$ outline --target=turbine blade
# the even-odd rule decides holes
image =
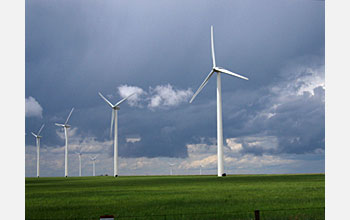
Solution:
[[[111,125],[110,126],[110,137],[112,137],[113,126],[114,116],[115,113],[113,112],[116,110],[112,109]]]
[[[118,106],[123,102],[136,93],[133,93],[124,98],[114,105],[114,106]]]
[[[37,137],[37,135],[32,132],[30,133],[35,137]]]
[[[55,123],[56,126],[60,126],[64,127],[64,124]]]
[[[39,130],[38,133],[39,136],[40,134],[40,133],[42,130],[45,124],[43,124]]]
[[[71,115],[74,110],[74,106],[68,116],[66,121],[65,124],[67,124],[69,119],[70,119]]]
[[[232,72],[228,70],[221,68],[217,68],[218,71],[224,73],[237,77],[242,79],[249,80],[248,78]]]
[[[194,99],[204,87],[208,82],[208,81],[213,74],[215,72],[212,70],[205,79],[196,92],[193,96],[190,101],[191,104]]]
[[[215,57],[214,46],[213,31],[213,26],[211,26],[211,49],[212,55],[213,67],[216,67]]]
[[[98,91],[99,96],[109,105],[113,108],[114,107],[111,102],[110,102],[99,92]]]

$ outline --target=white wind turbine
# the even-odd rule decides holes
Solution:
[[[176,164],[172,163],[168,163],[170,167],[170,175],[173,175],[173,166]]]
[[[81,178],[81,172],[82,174],[81,169],[81,162],[82,150],[81,148],[79,152],[74,152],[78,155],[79,159],[79,175]]]
[[[36,134],[32,132],[30,133],[36,138],[37,152],[37,177],[41,176],[40,175],[40,138],[42,138],[42,136],[40,136],[40,132],[41,132],[44,126],[44,123],[39,130],[37,134]]]
[[[73,107],[66,120],[64,124],[55,123],[55,125],[60,126],[64,128],[65,138],[65,177],[68,177],[68,133],[67,129],[71,127],[69,126],[71,125],[67,124],[69,119],[70,118],[72,113],[74,109],[74,107]]]
[[[124,98],[118,102],[114,105],[109,101],[99,92],[100,97],[112,108],[112,114],[110,132],[110,136],[112,136],[113,124],[113,120],[114,122],[114,177],[117,177],[118,175],[118,137],[117,118],[117,110],[119,110],[121,108],[118,106],[130,97],[136,93],[133,93],[130,95]]]
[[[93,176],[95,176],[95,162],[98,155],[97,155],[93,157],[90,156],[91,161],[92,159],[93,165]]]
[[[213,65],[212,69],[208,75],[198,89],[191,99],[190,102],[191,103],[208,82],[211,76],[215,73],[217,74],[217,146],[218,168],[218,175],[219,177],[223,176],[224,172],[223,159],[223,134],[222,117],[221,84],[221,73],[223,73],[243,79],[248,80],[248,78],[232,72],[223,68],[219,67],[216,66],[214,49],[213,30],[213,26],[211,26],[211,48]]]
[[[201,163],[199,167],[200,169],[200,175],[202,175],[202,165]]]

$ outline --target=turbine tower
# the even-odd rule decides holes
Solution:
[[[79,152],[74,152],[77,154],[79,158],[79,175],[81,178],[81,162],[82,150],[81,148]]]
[[[243,79],[248,80],[248,78],[232,72],[221,67],[216,67],[214,48],[213,30],[213,26],[211,26],[211,48],[213,65],[212,69],[198,89],[191,99],[190,102],[191,103],[208,82],[211,76],[215,73],[217,74],[217,147],[218,169],[218,175],[219,177],[223,176],[224,172],[223,157],[223,135],[222,116],[221,83],[221,73],[223,73]]]
[[[117,117],[117,110],[119,110],[121,108],[118,106],[130,97],[136,93],[133,93],[130,95],[124,98],[118,102],[114,105],[109,101],[99,92],[99,95],[112,109],[111,125],[110,130],[110,136],[112,136],[113,124],[113,120],[114,122],[114,177],[117,177],[118,175],[118,138]]]
[[[97,155],[93,157],[90,156],[91,161],[92,159],[93,165],[93,176],[95,176],[95,162],[98,155]]]
[[[40,136],[40,132],[41,132],[44,126],[44,123],[39,130],[37,134],[36,134],[32,132],[30,133],[36,138],[37,152],[37,176],[39,179],[40,173],[40,138],[42,138],[42,136]]]
[[[170,175],[173,175],[173,166],[176,165],[172,163],[168,163],[170,167]]]
[[[202,175],[202,165],[201,163],[199,167],[200,169],[200,175]]]
[[[70,118],[72,113],[74,109],[74,107],[73,107],[66,120],[64,124],[55,123],[55,125],[59,126],[64,128],[65,140],[65,177],[68,177],[68,133],[67,129],[71,127],[69,126],[71,125],[67,124],[69,119]]]

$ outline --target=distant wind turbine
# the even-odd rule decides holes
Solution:
[[[66,120],[64,124],[55,123],[55,125],[60,126],[64,128],[65,140],[65,177],[68,177],[68,133],[67,129],[71,127],[68,123],[67,125],[69,118],[70,118],[72,113],[74,109],[74,107],[73,107]]]
[[[208,82],[211,76],[215,73],[217,74],[217,147],[218,169],[218,176],[220,177],[224,175],[223,154],[223,135],[222,116],[221,83],[221,73],[223,73],[243,79],[248,80],[248,78],[232,72],[223,68],[219,67],[216,66],[214,48],[213,30],[213,26],[211,26],[211,48],[213,65],[212,69],[208,75],[198,89],[191,99],[190,102],[191,103]]]
[[[200,175],[202,175],[202,165],[201,163],[199,167],[200,169]]]
[[[40,132],[41,132],[44,126],[44,123],[39,130],[37,134],[36,134],[32,132],[30,133],[36,138],[37,152],[37,177],[41,176],[40,175],[40,138],[42,138],[42,136],[40,136]]]
[[[95,162],[98,155],[97,155],[93,157],[90,156],[91,161],[92,159],[93,165],[93,176],[95,176]]]
[[[79,158],[79,175],[81,178],[81,162],[82,150],[81,148],[79,152],[74,152],[77,154]]]
[[[172,163],[168,163],[170,167],[170,175],[173,175],[173,166],[176,164]]]
[[[113,120],[114,122],[114,177],[117,177],[118,175],[118,136],[117,117],[117,110],[119,110],[121,108],[118,106],[130,97],[136,93],[133,93],[130,95],[124,98],[118,102],[114,105],[109,101],[99,92],[99,96],[112,108],[112,114],[110,132],[110,136],[112,136],[113,124]]]

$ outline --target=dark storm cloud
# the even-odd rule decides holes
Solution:
[[[229,97],[227,102],[233,103],[238,100],[244,107],[238,107],[234,105],[227,105],[224,111],[233,113],[226,116],[225,122],[228,129],[226,129],[226,136],[231,137],[244,137],[237,141],[243,145],[245,153],[252,153],[260,155],[264,153],[280,154],[281,153],[295,153],[300,154],[313,152],[319,149],[324,149],[325,145],[325,100],[324,79],[324,66],[319,62],[323,59],[316,61],[311,58],[308,64],[311,69],[296,65],[294,70],[290,69],[282,74],[280,82],[272,84],[267,88],[261,88],[258,90],[247,92],[242,97]],[[277,138],[278,142],[278,148],[265,149],[258,146],[254,148],[249,147],[249,143],[245,142],[244,136],[272,136]],[[318,82],[324,85],[319,87]]]
[[[315,64],[313,56],[321,60],[317,65],[324,65],[324,3],[309,1],[236,1],[232,2],[196,1],[67,1],[26,1],[26,97],[33,96],[43,108],[43,119],[26,118],[26,132],[35,131],[45,122],[43,145],[60,146],[65,144],[56,134],[57,127],[52,123],[64,121],[72,106],[76,108],[70,121],[71,126],[78,127],[78,135],[93,136],[102,141],[109,139],[110,109],[97,94],[98,90],[105,94],[113,94],[113,103],[120,99],[117,95],[117,87],[125,84],[139,87],[146,91],[151,87],[170,84],[179,89],[197,88],[211,69],[210,42],[210,25],[214,24],[214,33],[217,64],[251,78],[247,82],[223,75],[224,134],[226,138],[254,135],[268,135],[278,137],[279,148],[274,150],[245,149],[247,153],[301,153],[324,147],[324,88],[316,88],[313,96],[309,93],[291,96],[286,102],[280,102],[277,95],[271,92],[270,86],[283,85],[285,81],[296,81],[293,85],[299,88],[304,83],[294,80],[304,76],[294,69],[287,78],[281,70],[287,66]],[[152,157],[162,156],[187,157],[186,144],[195,143],[202,137],[216,138],[216,109],[215,76],[192,104],[182,103],[177,106],[161,109],[130,107],[125,103],[119,113],[120,156],[129,157],[145,156]],[[267,111],[273,104],[280,104],[275,110],[275,115],[269,118],[260,116],[261,112]],[[136,143],[125,142],[128,135],[138,135],[142,139]],[[25,144],[34,144],[34,140],[27,136]],[[297,62],[289,62],[298,58]]]

